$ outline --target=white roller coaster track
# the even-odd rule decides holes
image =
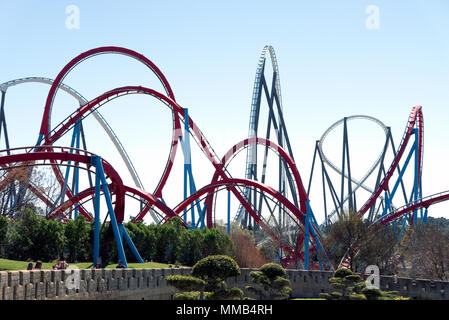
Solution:
[[[323,150],[323,143],[328,135],[332,131],[345,120],[348,121],[359,119],[372,121],[381,127],[387,138],[388,132],[388,127],[382,122],[376,118],[370,116],[364,115],[354,115],[341,119],[330,126],[324,133],[320,139],[318,145],[318,149],[321,155],[323,162],[330,166],[330,167],[340,175],[343,174],[341,169],[339,168],[327,158]],[[360,180],[355,179],[351,176],[351,180],[355,185],[351,193],[355,193],[360,187],[365,190],[372,194],[375,191],[368,187],[363,184],[373,172],[380,163],[383,156],[384,150],[382,150],[374,163],[371,167]],[[329,215],[328,218],[329,221],[336,212],[335,208]],[[348,200],[350,195],[347,195],[343,201],[344,204]],[[349,179],[348,175],[345,171],[344,178]],[[380,197],[381,201],[383,198],[381,195]]]
[[[282,112],[282,100],[280,82],[279,70],[274,48],[270,45],[266,45],[263,49],[261,53],[256,71],[255,79],[253,89],[252,99],[250,113],[250,117],[248,135],[249,139],[256,137],[257,134],[256,129],[256,121],[260,86],[265,64],[267,51],[269,52],[271,59],[273,71],[277,73],[275,86],[279,100],[280,109]],[[245,178],[248,179],[252,179],[252,166],[257,160],[255,158],[257,145],[252,144],[248,146],[247,152]],[[240,205],[235,221],[240,221],[243,217],[243,206]],[[248,199],[251,188],[245,188],[244,193],[244,198]],[[276,129],[276,136],[279,137],[279,133]],[[284,174],[281,179],[284,180]],[[265,173],[266,168],[263,168]]]
[[[105,131],[119,153],[127,168],[137,188],[144,189],[143,185],[131,160],[120,140],[108,123],[98,110],[94,110],[93,113],[94,118],[95,118]],[[9,81],[2,84],[0,84],[0,92],[6,92],[8,88],[25,83],[42,83],[52,85],[54,81],[53,79],[42,77],[27,77]],[[79,103],[81,107],[89,102],[78,92],[67,85],[61,83],[58,87],[75,98]],[[151,209],[150,211],[151,215],[155,222],[158,223],[160,219],[157,216]]]

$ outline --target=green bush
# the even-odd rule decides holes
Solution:
[[[199,289],[205,286],[206,282],[205,281],[195,277],[179,275],[170,275],[165,277],[165,279],[169,285],[173,286],[182,291],[189,291],[195,289]]]
[[[239,276],[241,273],[240,269],[236,262],[231,258],[227,256],[223,255],[213,255],[202,259],[196,263],[193,267],[191,272],[193,276],[197,277],[206,281],[207,283],[206,290],[212,290],[216,288],[222,281],[229,277]]]
[[[327,300],[332,300],[332,296],[328,293],[320,293],[320,297],[321,297]]]
[[[241,300],[245,297],[243,291],[239,288],[235,287],[231,288],[227,288],[226,286],[221,286],[220,288],[211,293],[210,298],[212,300]]]
[[[361,281],[360,275],[355,274],[350,270],[346,268],[341,268],[335,271],[334,276],[328,279],[330,286],[334,291],[330,293],[321,293],[320,296],[328,300],[393,300],[403,298],[396,295],[397,291],[384,292],[378,289],[366,288],[366,281]]]
[[[269,263],[265,264],[261,267],[258,269],[262,272],[269,278],[276,278],[277,276],[281,277],[285,275],[286,274],[285,270],[281,265],[274,263]]]
[[[339,278],[345,278],[346,276],[353,275],[353,273],[350,269],[342,267],[342,268],[337,269],[334,274],[334,277]]]
[[[348,275],[343,278],[345,279],[343,280],[348,281],[352,283],[355,283],[361,280],[361,279],[360,275],[358,275],[352,274],[354,275]]]
[[[200,300],[201,292],[199,291],[188,291],[190,292],[175,293],[173,297],[174,300]],[[207,300],[211,300],[211,297],[212,293],[210,292],[204,292],[204,299]]]
[[[362,291],[362,293],[366,296],[368,300],[375,300],[378,298],[382,296],[382,294],[381,290],[373,288],[364,288]]]
[[[333,291],[335,292],[331,292],[330,294],[333,299],[342,299],[343,296],[341,292],[339,292]]]
[[[352,300],[367,300],[366,296],[362,294],[352,293],[350,294],[349,295],[349,299]]]
[[[268,263],[259,268],[259,270],[250,272],[251,279],[255,286],[249,285],[245,287],[245,289],[255,294],[261,299],[284,299],[288,298],[292,290],[289,286],[290,285],[290,281],[282,276],[286,274],[285,269],[281,265],[273,263]]]
[[[222,255],[214,255],[202,259],[195,264],[191,272],[192,276],[166,276],[167,284],[174,286],[180,290],[190,290],[182,293],[177,293],[174,297],[178,300],[194,300],[201,299],[201,292],[189,291],[193,289],[199,289],[207,291],[203,298],[214,300],[243,299],[244,295],[242,290],[238,288],[227,288],[225,280],[229,277],[240,275],[240,269],[236,262],[230,257]]]

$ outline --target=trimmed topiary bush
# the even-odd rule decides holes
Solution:
[[[366,282],[361,280],[360,275],[355,274],[350,270],[346,268],[340,268],[334,273],[334,277],[328,278],[331,288],[336,291],[329,293],[321,293],[320,296],[328,300],[392,300],[405,299],[397,295],[398,292],[394,291],[385,292],[378,289],[366,287]]]
[[[376,300],[380,297],[382,297],[382,293],[381,290],[373,288],[364,288],[362,291],[362,292],[366,297],[369,300]]]
[[[218,287],[221,282],[230,277],[239,276],[241,273],[240,269],[236,262],[231,258],[227,256],[223,255],[213,255],[205,258],[197,262],[193,267],[191,271],[192,275],[205,281],[206,281],[206,291],[212,291]]]
[[[342,267],[342,268],[337,269],[334,274],[334,277],[337,278],[343,278],[349,275],[353,275],[353,273],[350,269]]]
[[[286,274],[285,269],[281,265],[273,263],[268,263],[259,268],[259,270],[250,272],[250,274],[252,281],[256,286],[249,285],[244,288],[257,295],[261,299],[284,299],[288,298],[292,290],[289,286],[291,282],[287,279],[282,277]]]
[[[174,294],[174,300],[200,300],[201,298],[201,292],[199,291],[189,291],[191,292],[186,292],[178,293]],[[212,293],[210,292],[203,292],[204,296],[204,300],[211,300],[211,297]]]
[[[189,276],[177,275],[170,275],[165,277],[165,279],[169,285],[173,286],[182,291],[189,291],[191,290],[203,288],[206,284],[204,280],[197,278]]]
[[[349,294],[349,299],[352,300],[367,300],[366,296],[362,294],[352,293]]]
[[[276,278],[277,276],[281,277],[285,275],[286,274],[285,270],[281,265],[274,263],[266,263],[268,264],[264,264],[261,268],[260,266],[259,271],[263,272],[267,277],[272,278]]]
[[[235,260],[230,257],[223,255],[211,255],[197,262],[192,269],[191,273],[194,276],[205,281],[205,290],[211,293],[210,299],[215,300],[228,300],[243,299],[244,296],[242,291],[237,288],[227,288],[225,280],[230,277],[240,276],[241,272],[239,267]]]

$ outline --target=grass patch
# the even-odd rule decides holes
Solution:
[[[22,270],[26,270],[27,267],[29,262],[25,261],[20,261],[5,259],[0,259],[0,271]],[[73,266],[76,265],[78,268],[83,269],[88,268],[92,266],[92,263],[88,262],[83,262],[85,263],[81,263],[69,264]],[[43,270],[51,270],[53,266],[56,262],[43,262],[42,267]],[[35,265],[35,262],[32,264]]]
[[[29,262],[25,261],[20,261],[5,259],[0,259],[0,271],[26,270],[27,266]],[[169,268],[169,264],[160,263],[156,262],[147,262],[142,264],[138,263],[128,263],[128,268],[132,269],[136,269],[140,268],[144,269],[148,269]],[[70,263],[69,266],[75,266],[81,269],[87,269],[92,268],[92,262],[80,262],[78,263]],[[53,266],[57,262],[43,262],[42,266],[42,270],[51,270]],[[117,264],[110,264],[105,268],[110,269],[116,268]],[[36,265],[34,261],[33,266]]]
[[[140,263],[128,263],[128,268],[133,269],[154,269],[165,268],[169,268],[170,264],[161,263],[155,262],[146,262],[142,264]],[[111,264],[107,266],[106,269],[116,268],[117,264]],[[182,266],[180,266],[180,268],[185,268]],[[170,265],[173,267],[174,269],[174,265]]]

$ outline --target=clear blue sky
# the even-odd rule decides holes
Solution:
[[[446,161],[449,157],[449,131],[446,126],[449,114],[449,2],[442,0],[415,1],[409,0],[293,1],[9,1],[0,0],[0,83],[25,76],[42,76],[54,78],[65,64],[81,52],[103,45],[124,46],[144,54],[159,66],[170,82],[179,103],[189,109],[191,115],[220,156],[233,144],[246,136],[254,75],[260,52],[266,43],[273,45],[278,57],[285,115],[294,153],[303,178],[307,181],[315,142],[333,121],[352,114],[367,114],[378,118],[391,127],[398,144],[412,106],[423,105],[425,124],[424,195],[449,189],[449,172]],[[102,111],[124,143],[150,191],[153,187],[164,165],[170,139],[170,114],[149,98],[129,97]],[[141,65],[124,57],[95,57],[76,68],[65,81],[90,99],[114,87],[131,84],[151,86],[157,82]],[[14,145],[34,144],[37,137],[41,114],[48,88],[41,85],[29,85],[25,88],[16,88],[7,95],[7,115]],[[95,150],[113,163],[118,155],[106,150],[105,136],[92,125],[91,146]],[[54,124],[74,109],[73,101],[60,93],[55,103]],[[66,7],[73,4],[80,8],[80,29],[66,29]],[[366,29],[366,9],[370,4],[379,7],[379,30]],[[194,163],[201,172],[197,186],[206,184],[213,170]],[[449,204],[440,204],[430,215],[448,217]],[[173,196],[172,205],[182,199]],[[28,130],[23,130],[23,122],[27,123]],[[180,179],[173,186],[182,184]]]

